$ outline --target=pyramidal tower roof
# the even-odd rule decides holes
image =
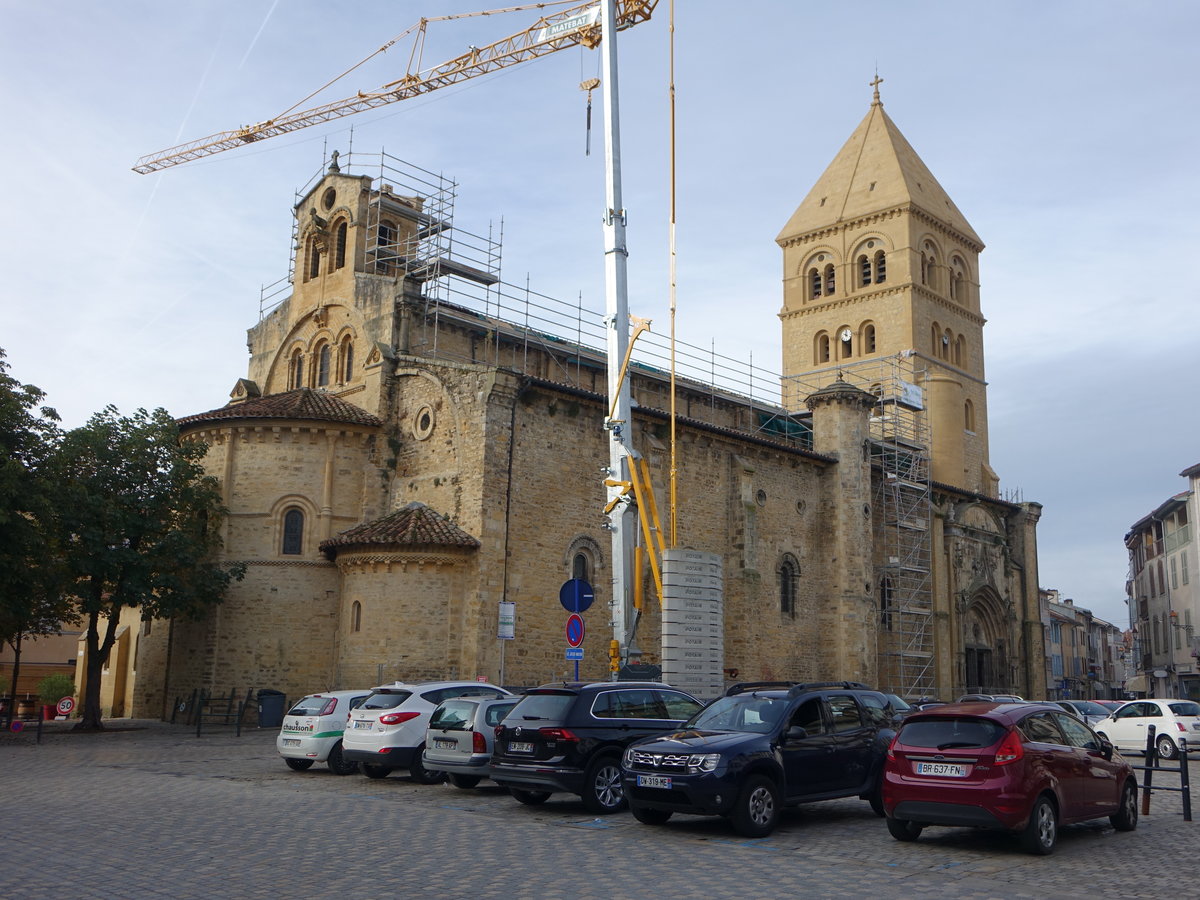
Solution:
[[[983,244],[965,218],[884,110],[879,94],[877,77],[873,100],[868,112],[778,235],[777,242],[782,244],[801,235],[895,207],[913,206],[942,222],[982,249]]]

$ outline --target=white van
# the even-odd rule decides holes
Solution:
[[[333,773],[339,775],[352,774],[358,770],[358,764],[344,759],[342,749],[342,737],[350,712],[365,700],[371,693],[370,689],[345,691],[329,691],[306,696],[298,702],[285,714],[276,743],[279,752],[287,766],[295,771],[305,771],[316,762],[325,762]]]

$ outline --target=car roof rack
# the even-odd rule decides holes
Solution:
[[[742,693],[751,692],[759,690],[787,690],[796,685],[796,682],[786,681],[758,681],[756,682],[741,682],[731,685],[725,692],[725,696],[731,696]]]
[[[864,684],[859,682],[845,681],[839,682],[825,682],[803,683],[797,684],[789,689],[789,697],[793,697],[806,692],[814,690],[831,689],[842,689],[871,690]]]

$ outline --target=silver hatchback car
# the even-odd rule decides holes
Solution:
[[[461,697],[445,700],[433,712],[426,735],[423,763],[426,770],[445,772],[450,783],[458,788],[469,789],[491,775],[491,759],[495,728],[521,698],[513,696],[503,698]]]

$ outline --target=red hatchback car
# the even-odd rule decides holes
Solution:
[[[1086,725],[1063,710],[1032,703],[979,703],[950,703],[908,716],[891,744],[885,764],[882,796],[889,832],[899,841],[914,841],[928,825],[983,827],[1018,833],[1026,850],[1043,855],[1053,852],[1059,826],[1107,816],[1118,831],[1134,830],[1138,816],[1137,786],[1132,767]]]

